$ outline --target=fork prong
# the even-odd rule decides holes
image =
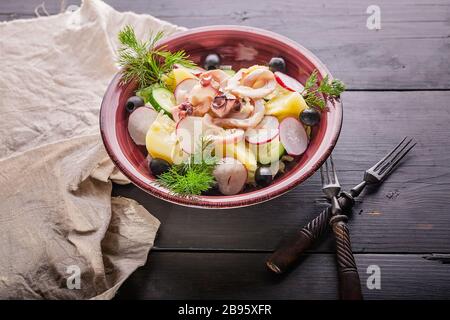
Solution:
[[[335,184],[339,184],[338,178],[337,175],[335,168],[333,159],[331,155],[329,156],[330,160],[332,172],[333,178],[334,179],[333,183]]]
[[[326,181],[325,183],[325,180],[323,169],[323,166],[325,165],[323,165],[320,167],[321,181],[322,186],[325,185]]]
[[[378,170],[378,174],[382,174],[391,163],[395,162],[397,157],[402,154],[402,153],[410,144],[413,140],[411,137],[407,142],[402,145],[402,147],[397,150],[396,151],[393,155],[381,165]]]
[[[326,173],[327,183],[330,184],[332,183],[331,174],[330,176],[330,171],[329,158],[327,158],[327,160],[325,162],[325,167]]]
[[[395,152],[397,151],[397,150],[404,142],[408,137],[404,137],[390,152],[379,161],[373,166],[368,170],[370,170],[377,171],[382,164]]]
[[[329,184],[333,182],[332,181],[330,178],[329,169],[328,161],[329,162],[328,158],[327,158],[320,168],[321,178],[322,186],[324,187]]]
[[[414,143],[411,145],[405,150],[401,152],[396,156],[395,160],[390,162],[389,165],[382,169],[384,170],[380,171],[381,179],[381,180],[388,176],[390,173],[397,165],[409,152],[417,143]]]

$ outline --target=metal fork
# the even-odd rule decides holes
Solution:
[[[341,207],[336,197],[339,194],[341,187],[339,183],[332,156],[330,156],[320,169],[322,184],[322,190],[332,203],[330,223],[335,237],[336,245],[336,253],[338,269],[339,287],[340,298],[344,300],[362,300],[361,286],[359,277],[351,246],[349,231],[347,224],[347,216],[342,213]]]
[[[310,221],[307,225],[300,229],[289,239],[281,242],[282,245],[270,256],[266,263],[267,267],[272,271],[276,273],[282,273],[288,270],[298,262],[303,253],[309,249],[315,242],[325,234],[333,211],[328,207],[320,213],[316,218]],[[377,163],[365,172],[363,181],[350,190],[350,192],[341,192],[338,198],[338,202],[343,212],[349,212],[353,206],[356,198],[368,184],[378,184],[385,180],[388,175],[393,172],[399,162],[416,144],[412,138],[404,137],[399,144]]]
[[[320,170],[322,185],[322,190],[325,194],[330,200],[338,195],[341,189],[336,172],[333,160],[331,154],[329,157],[321,167]],[[329,168],[329,167],[331,167],[331,172]]]
[[[365,171],[363,181],[359,184],[350,190],[349,195],[353,198],[358,197],[365,187],[369,184],[378,184],[385,180],[390,173],[395,169],[398,164],[408,153],[416,144],[413,139],[408,137],[404,137],[390,152],[374,165],[370,168]]]

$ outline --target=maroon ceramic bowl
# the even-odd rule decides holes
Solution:
[[[131,139],[127,131],[128,114],[125,109],[125,102],[133,93],[136,88],[134,84],[119,85],[120,74],[116,74],[109,86],[103,100],[100,113],[100,126],[102,138],[107,151],[116,165],[135,185],[154,196],[179,205],[207,208],[233,208],[257,204],[274,198],[290,190],[310,177],[322,164],[330,154],[336,143],[341,129],[343,112],[341,103],[328,104],[328,112],[323,112],[320,125],[313,130],[311,141],[307,150],[293,167],[267,187],[259,189],[247,189],[243,193],[232,196],[208,195],[186,198],[175,195],[154,183],[154,178],[148,171],[145,148],[136,146]],[[272,56],[282,56],[286,62],[288,74],[304,83],[310,73],[317,68],[321,78],[330,73],[320,60],[302,46],[283,36],[264,30],[240,26],[212,26],[193,29],[172,36],[159,43],[167,46],[169,50],[185,50],[195,62],[200,64],[208,53],[214,52],[219,53],[222,58],[222,64],[232,65],[235,70],[257,64],[267,64]]]

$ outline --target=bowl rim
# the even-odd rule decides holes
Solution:
[[[113,162],[125,176],[129,178],[132,183],[144,191],[162,200],[182,206],[206,209],[229,209],[250,206],[271,200],[288,192],[313,175],[330,155],[336,144],[341,131],[343,120],[342,98],[333,104],[336,119],[328,125],[333,125],[332,131],[326,130],[324,138],[329,135],[326,148],[319,148],[314,156],[320,152],[320,156],[307,171],[299,175],[298,171],[289,176],[292,181],[284,185],[273,185],[245,193],[229,196],[200,196],[184,197],[170,193],[165,189],[138,178],[126,167],[114,152],[110,138],[105,127],[105,110],[110,104],[109,95],[116,90],[120,82],[120,70],[114,77],[108,86],[101,104],[99,122],[101,135],[106,151]],[[283,43],[302,54],[317,69],[321,76],[328,75],[331,81],[333,77],[325,65],[310,51],[291,39],[271,31],[253,27],[234,25],[214,25],[194,28],[179,32],[165,38],[159,42],[157,46],[162,46],[174,40],[197,33],[220,31],[231,31],[256,35]],[[121,158],[125,159],[122,149],[118,148],[121,153]],[[117,138],[115,128],[113,128],[114,137]],[[282,181],[288,177],[282,177],[277,181]]]

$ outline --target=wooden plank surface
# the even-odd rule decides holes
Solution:
[[[363,171],[377,161],[404,135],[414,136],[418,143],[414,151],[388,180],[378,190],[370,190],[361,197],[362,202],[358,202],[350,227],[354,250],[358,252],[450,252],[450,221],[449,200],[450,178],[450,111],[448,107],[450,92],[349,92],[344,95],[344,122],[342,132],[334,153],[334,158],[343,187],[348,189],[360,181]],[[291,233],[314,217],[325,206],[317,173],[306,182],[287,194],[268,202],[252,207],[222,211],[182,208],[158,200],[131,186],[116,187],[114,192],[135,199],[161,220],[162,224],[156,244],[158,248],[210,248],[272,250],[283,236]],[[332,241],[328,241],[315,249],[319,251],[333,251]]]
[[[169,253],[151,252],[147,265],[137,270],[119,290],[117,298],[122,299],[286,299],[337,299],[337,277],[334,256],[330,254],[310,254],[300,267],[285,276],[280,277],[267,271],[263,262],[267,255],[259,253]],[[444,264],[436,260],[427,260],[421,255],[397,255],[357,254],[355,258],[357,263],[365,299],[450,299],[450,264]],[[381,274],[380,290],[375,289],[369,290],[366,283],[371,272],[367,273],[368,266],[379,266]]]
[[[289,37],[310,49],[328,66],[333,74],[346,82],[351,90],[344,95],[344,122],[342,134],[334,153],[334,157],[344,189],[360,181],[363,171],[386,152],[401,136],[412,135],[419,141],[415,151],[381,188],[367,191],[355,208],[350,224],[351,235],[365,295],[369,299],[448,299],[450,295],[450,202],[450,108],[450,74],[450,0],[382,0],[375,3],[381,8],[382,30],[372,32],[366,28],[366,8],[373,3],[368,0],[307,1],[303,0],[221,1],[219,5],[206,0],[192,0],[187,4],[178,0],[105,0],[118,10],[150,14],[173,23],[189,27],[216,24],[239,24],[265,28]],[[283,236],[290,234],[315,216],[324,206],[319,177],[315,175],[288,194],[258,206],[226,211],[208,211],[178,207],[156,199],[132,186],[115,186],[113,193],[136,199],[162,222],[155,248],[150,255],[146,266],[137,270],[119,291],[118,298],[177,299],[225,298],[262,299],[337,299],[337,278],[331,237],[315,248],[293,272],[281,278],[271,275],[264,267],[264,260]],[[0,21],[34,17],[34,10],[43,0],[0,1]],[[381,290],[368,290],[365,285],[368,265],[379,265],[382,273]],[[59,0],[45,0],[45,6],[50,14],[58,13],[61,8]],[[79,4],[79,0],[66,0],[65,4]]]
[[[216,24],[232,24],[247,25],[264,28],[289,37],[313,51],[329,68],[334,75],[344,80],[351,89],[450,89],[450,2],[446,0],[400,0],[396,1],[382,0],[375,2],[368,0],[337,0],[333,1],[321,0],[316,1],[300,0],[269,0],[221,1],[219,6],[207,0],[191,0],[186,3],[175,0],[136,0],[132,1],[114,0],[105,0],[118,10],[152,14],[157,17],[182,26],[193,27]],[[41,0],[0,1],[0,19],[12,19],[33,16],[35,7],[43,2]],[[366,12],[367,7],[373,4],[379,5],[381,12],[381,31],[369,30],[366,26],[366,21],[369,16]],[[46,0],[45,5],[50,13],[60,12],[60,0]],[[79,0],[67,0],[65,4],[74,3],[78,4]]]

